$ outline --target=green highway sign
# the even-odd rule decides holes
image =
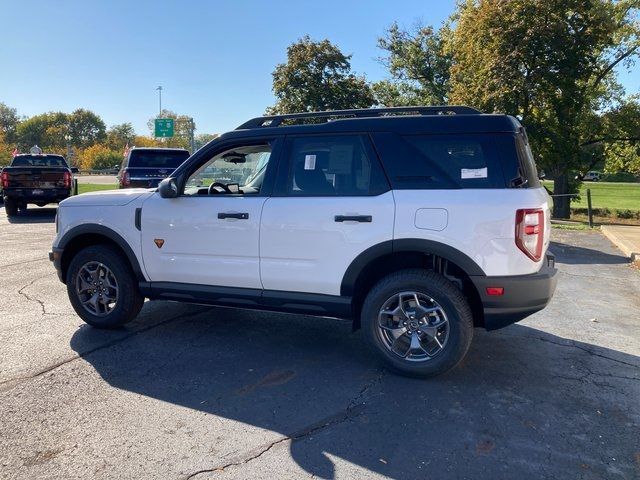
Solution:
[[[165,138],[174,136],[174,119],[170,118],[156,118],[155,121],[155,138]]]

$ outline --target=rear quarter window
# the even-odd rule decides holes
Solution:
[[[375,144],[393,187],[400,189],[505,188],[506,184],[500,157],[502,140],[499,135],[489,134],[428,134],[400,135],[393,133],[377,133],[373,135]]]

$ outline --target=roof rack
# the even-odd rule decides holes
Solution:
[[[323,118],[329,121],[336,119],[347,118],[366,118],[392,116],[397,114],[410,115],[448,115],[452,114],[475,115],[483,113],[471,107],[465,106],[411,106],[409,107],[375,108],[361,109],[354,109],[299,113],[276,115],[257,117],[250,120],[237,127],[236,130],[264,127],[276,127],[288,120],[321,119]]]

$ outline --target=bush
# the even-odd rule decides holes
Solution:
[[[617,173],[609,174],[604,174],[602,177],[602,181],[611,182],[632,182],[630,183],[640,182],[640,178],[637,176],[630,173],[622,172]]]
[[[617,217],[623,219],[640,219],[640,211],[636,211],[628,209],[623,209],[625,210],[617,210]]]
[[[108,169],[120,164],[122,160],[122,155],[119,151],[112,150],[102,144],[98,144],[87,148],[79,154],[79,165],[82,170],[97,170]]]

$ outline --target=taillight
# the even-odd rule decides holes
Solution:
[[[516,213],[515,236],[516,244],[520,250],[533,260],[537,262],[541,259],[544,239],[544,211],[541,209],[518,209]]]
[[[69,188],[71,187],[72,179],[71,173],[69,171],[65,171],[64,174],[64,180],[63,178],[65,188]]]
[[[1,183],[3,188],[8,188],[9,186],[9,176],[8,172],[2,172],[1,177]]]
[[[122,187],[126,187],[130,185],[130,176],[128,172],[126,172],[122,175],[121,180],[121,185]]]

